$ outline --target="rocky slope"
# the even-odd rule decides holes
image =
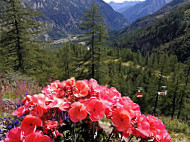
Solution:
[[[31,6],[38,11],[42,12],[41,18],[40,16],[39,20],[45,22],[46,24],[47,29],[49,29],[47,36],[49,36],[53,39],[59,39],[67,36],[71,34],[77,34],[80,32],[78,28],[77,30],[77,25],[82,17],[84,12],[85,8],[89,7],[89,6],[93,0],[28,0],[24,0],[26,5],[30,5]],[[125,26],[127,22],[123,15],[114,11],[109,5],[102,0],[95,0],[95,2],[99,5],[101,10],[105,17],[108,27],[113,30],[119,29]]]

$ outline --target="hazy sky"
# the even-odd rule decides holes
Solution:
[[[119,3],[126,1],[145,1],[143,0],[103,0],[108,3],[108,2],[113,1]]]

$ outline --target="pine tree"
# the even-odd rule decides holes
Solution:
[[[58,66],[61,71],[61,77],[60,75],[61,80],[65,80],[73,76],[74,76],[74,71],[78,71],[81,69],[77,66],[76,62],[76,58],[74,54],[74,52],[72,48],[72,45],[67,44],[63,44],[65,45],[59,49],[57,53],[58,61]]]
[[[186,103],[185,101],[185,98],[188,102],[189,101],[188,98],[189,96],[188,95],[190,91],[189,82],[190,68],[190,60],[188,60],[186,61],[187,65],[188,66],[186,66],[184,71],[185,73],[184,86],[182,91],[182,95],[180,97],[179,105],[179,109],[177,117],[179,119],[182,112]],[[186,108],[190,107],[189,106],[189,103],[187,103],[188,105],[186,105]]]
[[[30,70],[32,63],[32,59],[34,62],[34,55],[33,57],[35,48],[38,48],[37,43],[37,36],[41,29],[41,24],[39,24],[35,21],[35,17],[39,14],[36,12],[33,11],[35,10],[26,7],[21,0],[0,0],[0,5],[1,9],[0,13],[1,19],[1,31],[0,35],[1,41],[0,39],[1,47],[1,53],[3,54],[5,67],[11,68],[15,71],[19,71],[24,72],[29,68]]]
[[[89,46],[90,50],[89,61],[90,59],[91,65],[90,69],[91,73],[91,77],[94,78],[95,78],[95,73],[97,68],[96,65],[100,63],[101,57],[101,47],[105,41],[105,40],[107,37],[107,31],[105,25],[105,20],[102,14],[98,5],[96,5],[94,1],[93,1],[90,7],[90,8],[85,10],[84,17],[81,22],[79,28],[84,31],[83,38],[84,40],[85,38],[86,45]],[[100,66],[99,64],[98,66]]]

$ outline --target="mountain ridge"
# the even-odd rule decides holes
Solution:
[[[93,0],[87,0],[89,1],[83,0],[50,0],[52,1],[46,0],[29,0],[31,1],[24,0],[25,4],[29,5],[38,11],[42,11],[42,15],[37,19],[46,23],[46,28],[49,29],[48,34],[48,36],[52,39],[59,39],[65,37],[66,37],[71,34],[78,34],[81,32],[80,31],[77,27],[78,24],[83,16],[83,11],[84,13],[85,8],[89,7]],[[106,3],[102,0],[95,0],[98,6],[99,5],[102,12],[103,13],[107,24],[109,29],[115,30],[120,29],[127,25],[127,21],[123,16],[122,14],[116,12]]]
[[[167,53],[177,55],[178,59],[183,62],[187,60],[190,56],[190,32],[189,34],[190,28],[190,2],[189,0],[187,1],[182,4],[176,9],[175,9],[155,22],[153,22],[143,27],[142,27],[130,32],[125,32],[119,35],[118,36],[115,40],[115,45],[119,46],[121,48],[130,48],[134,51],[140,50],[142,54],[147,54],[145,53],[150,52]]]
[[[143,1],[125,1],[121,3],[117,3],[112,1],[108,3],[114,10],[120,13],[124,12],[124,11],[133,6]]]
[[[122,13],[125,17],[130,23],[133,23],[135,20],[147,15],[151,14],[155,12],[164,6],[168,3],[172,1],[173,0],[148,0],[144,1],[131,7],[123,12]]]
[[[120,31],[118,34],[121,34],[125,32],[129,32],[141,27],[145,26],[150,23],[153,22],[155,22],[162,18],[164,16],[168,14],[172,11],[179,7],[179,6],[185,2],[186,2],[190,1],[190,0],[174,0],[172,1],[154,13],[140,18],[138,19],[130,25],[121,30]]]

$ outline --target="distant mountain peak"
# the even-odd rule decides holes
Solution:
[[[122,13],[128,21],[132,23],[133,22],[137,19],[147,15],[150,14],[154,13],[155,12],[164,6],[168,3],[172,1],[173,0],[147,0],[145,1],[144,1],[131,7],[123,12]]]
[[[111,1],[109,4],[114,10],[121,13],[128,9],[129,8],[143,1],[138,0],[140,1],[136,0],[138,1],[126,1],[119,3]]]

